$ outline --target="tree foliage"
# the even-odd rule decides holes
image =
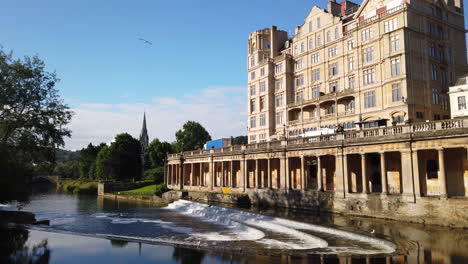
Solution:
[[[211,140],[211,137],[207,131],[200,123],[193,121],[188,121],[183,125],[182,129],[176,132],[176,142],[175,146],[177,152],[184,151],[188,151],[195,150],[203,148],[203,147],[206,142]]]
[[[58,81],[55,73],[46,72],[44,62],[37,57],[25,57],[21,59],[14,59],[11,53],[6,53],[0,48],[0,168],[2,176],[0,180],[0,196],[10,192],[15,192],[14,186],[25,186],[32,175],[32,167],[41,163],[46,164],[55,164],[55,148],[64,145],[64,137],[70,136],[71,132],[66,127],[72,116],[72,112],[59,96],[58,90],[54,87]],[[52,168],[53,166],[44,166],[44,168]]]
[[[231,145],[243,145],[248,144],[248,137],[246,136],[238,136],[236,137],[231,137]]]
[[[91,170],[94,170],[95,166],[94,166],[97,156],[100,151],[106,145],[105,143],[101,143],[100,145],[95,146],[90,143],[89,144],[86,148],[81,149],[79,157],[80,177],[82,179],[94,179],[94,172]]]
[[[71,136],[71,131],[65,127],[71,119],[72,112],[59,96],[58,91],[55,86],[58,81],[56,74],[45,71],[45,63],[37,57],[26,57],[22,60],[13,58],[11,53],[7,54],[0,50],[0,140],[1,144],[15,147],[18,151],[32,159],[50,158],[51,153],[55,153],[55,148],[64,144],[64,137]]]
[[[168,153],[172,153],[174,152],[173,147],[170,143],[166,142],[162,142],[157,139],[156,137],[150,144],[146,150],[145,156],[145,160],[147,168],[153,168],[160,167],[164,165],[164,160],[166,157]]]
[[[141,146],[139,141],[127,133],[123,133],[116,136],[114,142],[109,147],[104,146],[98,154],[96,161],[96,178],[105,181],[123,181],[136,180],[141,178],[142,165],[141,162]]]

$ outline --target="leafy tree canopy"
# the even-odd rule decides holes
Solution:
[[[85,179],[93,179],[93,178],[94,173],[89,171],[94,168],[93,164],[94,165],[98,154],[102,148],[107,145],[105,143],[101,143],[100,145],[95,146],[90,143],[86,148],[81,149],[79,157],[80,177],[80,178]]]
[[[183,125],[182,129],[176,132],[176,141],[175,145],[178,152],[183,151],[188,151],[195,150],[203,148],[203,147],[206,142],[211,140],[211,137],[204,127],[200,123],[193,121],[188,121]]]
[[[112,181],[127,181],[133,179],[137,179],[141,178],[141,171],[142,167],[141,160],[141,146],[139,141],[127,133],[117,134],[113,143],[109,147],[105,146],[103,147],[97,156],[96,163],[96,177],[101,180]]]
[[[30,159],[52,158],[56,147],[64,145],[64,137],[71,136],[71,131],[65,127],[71,119],[72,112],[59,96],[58,91],[55,86],[58,81],[56,74],[45,71],[45,63],[37,57],[24,57],[24,59],[14,59],[11,53],[7,54],[0,49],[0,144],[14,147],[17,152],[21,151],[23,155],[28,155]]]
[[[231,137],[231,144],[234,145],[243,145],[248,144],[248,137],[246,136],[239,136],[235,137]]]
[[[37,57],[25,57],[21,59],[14,59],[11,53],[5,53],[0,47],[0,169],[2,176],[0,180],[0,200],[13,198],[5,194],[22,192],[22,190],[17,190],[16,187],[24,187],[32,175],[33,166],[42,162],[54,163],[56,148],[64,145],[64,137],[70,137],[71,131],[66,128],[72,117],[72,112],[59,96],[58,91],[55,87],[58,79],[55,73],[46,72],[44,62]]]
[[[157,139],[156,137],[150,144],[146,150],[145,157],[146,164],[150,167],[148,168],[154,168],[159,167],[164,165],[164,160],[166,157],[168,153],[172,153],[174,152],[173,147],[170,143],[166,142],[162,142]]]

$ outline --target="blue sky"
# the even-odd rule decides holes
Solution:
[[[45,61],[49,70],[56,71],[61,81],[58,86],[62,96],[76,113],[70,126],[74,136],[66,141],[68,149],[79,149],[89,143],[110,142],[116,133],[127,132],[138,137],[143,109],[147,111],[150,138],[172,141],[176,130],[187,120],[194,120],[202,123],[215,138],[246,134],[246,67],[247,39],[250,32],[274,25],[281,29],[293,32],[294,26],[301,24],[314,4],[325,8],[326,0],[300,0],[288,1],[242,0],[235,1],[193,0],[164,1],[156,0],[71,1],[55,0],[8,0],[2,2],[2,14],[0,18],[0,44],[6,50],[13,50],[15,56],[38,55]],[[137,38],[150,40],[154,45],[145,44]]]

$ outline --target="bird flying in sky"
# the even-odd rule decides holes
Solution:
[[[146,44],[152,45],[152,42],[149,41],[145,39],[141,38],[138,39],[142,41]]]

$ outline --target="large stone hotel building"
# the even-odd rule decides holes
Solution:
[[[292,137],[323,128],[359,129],[449,118],[448,87],[467,71],[466,46],[462,0],[364,0],[361,5],[346,0],[340,3],[330,0],[325,10],[314,6],[302,25],[296,27],[294,35],[291,39],[286,31],[278,30],[275,26],[251,33],[248,40],[248,103],[249,143],[262,142],[285,136]]]

